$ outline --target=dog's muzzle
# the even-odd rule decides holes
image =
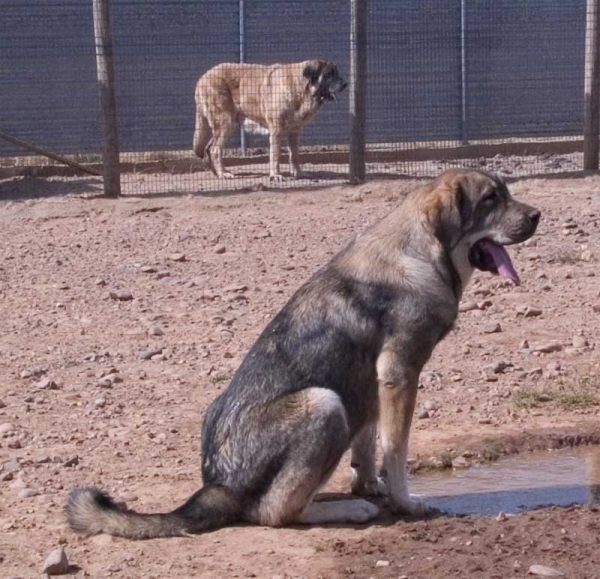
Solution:
[[[486,238],[479,240],[470,248],[468,257],[470,263],[473,267],[482,271],[488,271],[494,274],[498,274],[513,281],[516,285],[520,285],[520,279],[508,252],[504,246],[520,243],[530,238],[535,232],[540,219],[541,214],[539,210],[533,209],[526,214],[526,226],[523,233],[509,242],[501,244],[491,239]]]

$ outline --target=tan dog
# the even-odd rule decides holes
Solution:
[[[210,168],[219,177],[232,179],[233,174],[223,169],[222,151],[231,133],[236,126],[242,124],[251,131],[266,132],[270,135],[270,180],[284,180],[279,171],[279,158],[282,139],[287,136],[292,176],[298,179],[301,175],[299,157],[299,133],[302,127],[314,117],[325,101],[336,100],[336,94],[344,90],[347,84],[340,76],[334,63],[324,59],[315,59],[297,63],[265,65],[232,63],[223,63],[209,70],[198,81],[195,94],[196,106],[196,119],[193,148],[196,155],[202,158],[207,157]]]
[[[498,273],[518,283],[518,277],[504,246],[525,241],[535,232],[541,212],[512,198],[501,178],[474,170],[453,170],[408,196],[399,207],[358,237],[306,282],[261,333],[225,390],[209,407],[202,426],[202,471],[204,486],[177,509],[163,514],[142,514],[124,509],[105,494],[93,488],[75,489],[68,498],[67,513],[72,529],[87,534],[104,532],[132,538],[189,535],[242,521],[272,526],[300,523],[311,524],[365,522],[378,515],[378,506],[363,499],[317,502],[311,500],[328,479],[347,450],[351,448],[352,492],[359,495],[386,494],[392,511],[416,516],[425,513],[424,505],[409,495],[406,478],[408,441],[420,373],[437,343],[449,332],[457,317],[460,298],[474,269]],[[379,422],[383,451],[383,468],[378,478],[375,459],[375,432]]]

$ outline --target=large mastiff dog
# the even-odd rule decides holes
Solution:
[[[347,84],[340,76],[335,63],[324,59],[315,59],[297,63],[265,65],[232,63],[222,63],[209,70],[198,81],[195,94],[196,106],[196,118],[193,149],[198,157],[207,158],[209,166],[218,177],[233,178],[233,174],[223,169],[222,151],[233,129],[241,123],[251,131],[266,132],[270,135],[270,179],[277,181],[284,179],[279,171],[279,158],[282,139],[287,136],[292,176],[296,178],[301,176],[299,157],[299,134],[302,127],[314,117],[325,101],[336,100],[336,94],[344,90]]]
[[[301,287],[257,339],[228,386],[207,411],[202,430],[202,472],[205,485],[176,510],[162,514],[140,514],[124,508],[95,488],[74,489],[68,498],[67,513],[72,528],[84,534],[107,533],[134,538],[187,535],[242,521],[270,525],[365,522],[377,516],[379,507],[364,499],[318,502],[311,500],[331,475],[344,453],[351,448],[352,492],[358,495],[386,494],[393,512],[421,516],[425,506],[409,495],[405,474],[409,433],[421,370],[438,342],[449,332],[457,317],[459,300],[475,268],[520,282],[505,246],[525,241],[535,232],[541,212],[512,198],[501,178],[475,170],[452,170],[408,196],[400,206],[353,241]],[[376,475],[375,438],[378,422],[383,450],[382,480]]]

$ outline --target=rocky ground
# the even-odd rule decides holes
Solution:
[[[305,279],[344,245],[347,239],[390,210],[416,182],[407,179],[374,181],[354,189],[339,185],[318,189],[130,197],[115,201],[89,196],[95,190],[76,180],[41,180],[0,181],[0,221],[4,242],[0,248],[0,377],[0,574],[4,577],[37,577],[51,549],[63,545],[74,573],[91,577],[404,577],[409,579],[525,577],[533,564],[555,568],[571,578],[600,578],[600,517],[597,507],[549,508],[508,518],[441,517],[425,521],[394,520],[387,514],[371,526],[274,529],[239,526],[192,538],[133,542],[107,537],[79,538],[66,528],[62,508],[67,491],[76,484],[97,483],[138,511],[167,510],[182,501],[199,486],[199,428],[205,408],[224,387],[260,330]],[[504,453],[600,441],[600,338],[600,176],[580,178],[519,180],[511,185],[515,195],[542,209],[543,217],[537,237],[510,252],[524,283],[516,288],[498,277],[478,273],[462,301],[459,323],[435,353],[423,375],[411,445],[411,466],[414,470],[498,459]],[[328,491],[347,492],[349,479],[346,459],[328,486]]]

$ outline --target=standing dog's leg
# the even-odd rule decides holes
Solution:
[[[291,169],[291,173],[294,178],[298,179],[304,177],[303,173],[300,168],[299,149],[299,132],[290,132],[288,135],[288,140],[289,158]]]
[[[280,127],[269,127],[270,135],[270,170],[269,179],[272,181],[283,181],[284,177],[279,173],[279,161],[281,142],[281,138],[282,136]]]
[[[352,481],[351,488],[353,494],[365,496],[379,496],[385,493],[385,483],[377,476],[375,456],[376,446],[376,423],[374,422],[364,427],[355,438],[352,443],[351,452]]]
[[[384,351],[377,363],[379,386],[380,424],[383,453],[383,469],[391,509],[396,513],[423,516],[427,509],[422,501],[411,498],[408,489],[406,474],[410,428],[415,407],[418,387],[418,374],[411,376],[398,369],[406,368],[406,364],[400,362],[393,352]]]

